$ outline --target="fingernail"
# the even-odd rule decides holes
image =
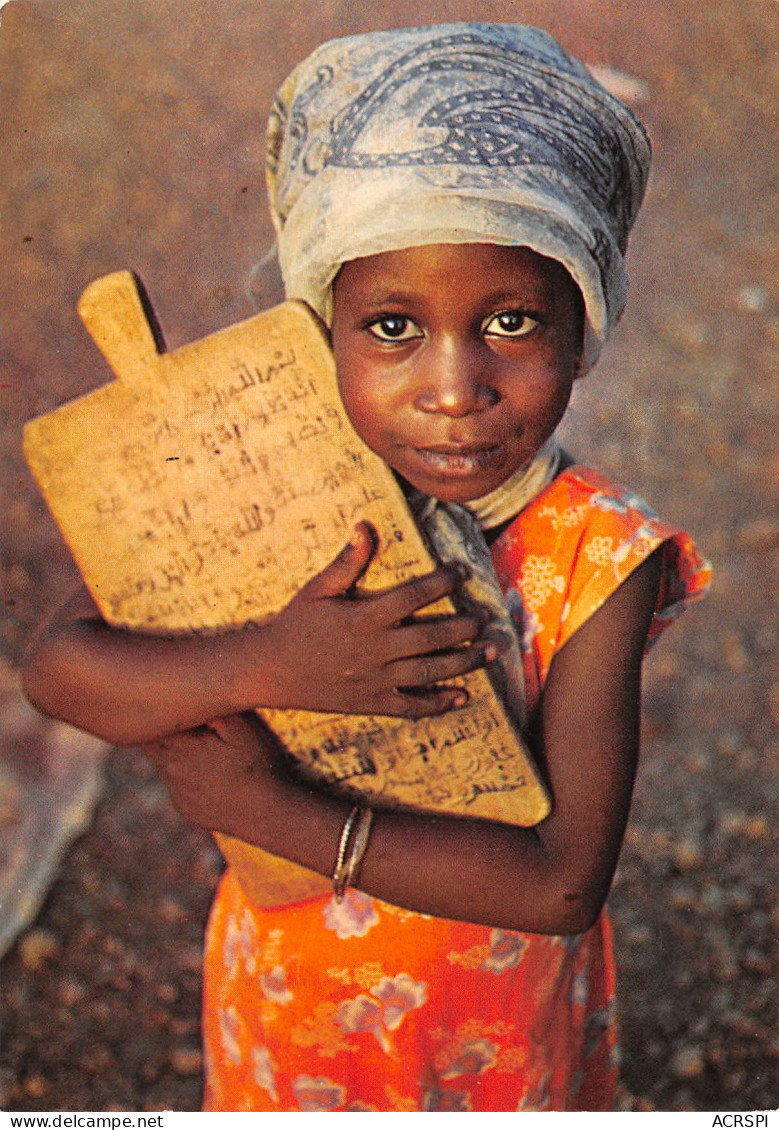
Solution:
[[[458,708],[463,707],[468,701],[469,695],[464,691],[460,691],[453,697],[453,707]]]
[[[493,642],[487,642],[483,648],[483,654],[486,662],[492,662],[498,657],[498,650],[496,646]]]

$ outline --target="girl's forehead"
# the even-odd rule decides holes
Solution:
[[[403,248],[354,259],[342,266],[335,280],[334,296],[360,300],[365,303],[456,295],[462,299],[488,303],[514,297],[527,302],[552,302],[577,290],[575,282],[562,264],[529,248],[483,243],[442,243]]]

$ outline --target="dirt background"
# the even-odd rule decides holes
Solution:
[[[645,83],[649,96],[638,108],[653,136],[656,167],[629,257],[633,286],[629,311],[598,369],[579,389],[566,434],[572,451],[634,487],[666,516],[691,530],[716,567],[712,596],[670,633],[647,664],[644,754],[632,818],[611,903],[617,931],[624,1041],[625,1110],[750,1110],[776,1107],[775,972],[775,798],[779,677],[775,668],[777,527],[776,364],[779,333],[775,181],[778,28],[773,0],[651,0],[426,0],[265,0],[68,0],[14,0],[3,8],[0,47],[2,249],[0,370],[3,612],[0,654],[16,663],[36,617],[70,584],[74,571],[26,473],[20,453],[21,422],[107,381],[109,372],[77,320],[75,301],[92,278],[122,267],[135,269],[147,285],[172,348],[252,313],[251,268],[270,241],[261,170],[264,122],[273,91],[292,64],[323,38],[358,30],[468,17],[541,23],[586,61],[615,68]],[[3,960],[0,1106],[8,1110],[198,1110],[202,1086],[198,1021],[202,928],[221,863],[208,837],[183,826],[140,753],[116,750],[106,762],[106,785],[92,825],[65,859],[38,921]]]

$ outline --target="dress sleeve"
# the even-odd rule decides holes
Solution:
[[[594,614],[633,571],[659,548],[661,555],[662,571],[657,603],[647,642],[647,649],[691,602],[703,596],[711,583],[711,565],[702,558],[689,534],[662,521],[640,497],[591,472],[585,485],[590,488],[582,521],[575,542],[569,545],[570,565],[568,588],[561,612],[560,630],[555,647],[559,649],[588,618]]]
[[[520,634],[529,685],[541,689],[553,656],[641,563],[660,548],[663,568],[656,610],[648,637],[648,647],[690,602],[704,595],[710,582],[711,570],[687,533],[663,522],[642,499],[589,468],[577,466],[566,470],[518,517],[492,549],[495,566]]]

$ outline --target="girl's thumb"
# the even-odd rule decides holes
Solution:
[[[355,584],[365,572],[377,549],[378,541],[375,532],[368,522],[363,521],[358,524],[350,541],[330,564],[311,580],[306,587],[310,595],[323,598],[343,595]]]

